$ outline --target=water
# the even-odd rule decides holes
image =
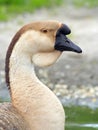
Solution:
[[[73,129],[78,130],[98,130],[98,124],[93,124],[95,123],[89,124],[76,124],[72,123],[70,124],[66,124],[66,130],[75,130]]]
[[[79,124],[81,125],[78,124],[79,127],[83,127],[92,128],[98,128],[98,124]]]

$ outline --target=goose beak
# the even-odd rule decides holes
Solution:
[[[70,34],[71,32],[69,28],[64,24],[63,23],[60,29],[59,28],[56,34],[56,40],[54,48],[57,50],[62,51],[72,51],[78,53],[82,53],[82,51],[80,47],[74,44],[71,40],[66,37],[66,35]]]

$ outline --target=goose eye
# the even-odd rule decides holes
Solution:
[[[46,29],[42,29],[41,32],[46,33],[49,31]]]

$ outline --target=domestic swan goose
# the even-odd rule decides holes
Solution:
[[[12,40],[10,45],[9,46],[6,56],[5,68],[6,76],[6,82],[10,92],[11,98],[11,103],[2,103],[0,106],[0,130],[64,130],[65,118],[65,116],[63,108],[59,100],[58,99],[51,90],[40,81],[36,76],[34,69],[34,65],[38,66],[43,67],[51,65],[56,62],[56,61],[62,53],[64,51],[73,51],[79,53],[83,52],[82,51],[82,50],[70,40],[65,36],[71,32],[68,26],[57,21],[37,21],[39,22],[34,22],[24,26],[18,31]]]

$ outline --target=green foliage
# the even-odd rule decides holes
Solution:
[[[21,13],[28,12],[32,12],[36,9],[38,9],[42,7],[47,7],[47,8],[59,5],[61,4],[63,0],[0,0],[0,20],[6,20],[10,17],[12,17],[14,15]]]
[[[94,110],[87,107],[83,107],[77,106],[79,107],[72,106],[74,107],[69,107],[65,108],[66,114],[68,114],[67,119],[68,123],[69,121],[71,122],[75,121],[73,122],[77,123],[75,122],[80,123],[89,123],[87,122],[92,123],[94,123],[92,122],[97,123],[98,123],[98,116],[95,115],[98,115],[98,109],[96,109]]]
[[[6,6],[12,5],[25,6],[31,5],[34,6],[38,6],[36,7],[40,6],[38,7],[43,6],[47,5],[46,6],[48,5],[49,6],[53,5],[57,5],[61,3],[63,1],[61,0],[62,1],[56,0],[47,0],[49,1],[45,0],[0,0],[0,6],[1,4],[4,5],[8,5]]]
[[[75,5],[77,7],[88,7],[89,8],[98,7],[98,0],[74,0],[72,1],[73,5]]]
[[[69,5],[70,4],[76,7],[87,7],[91,8],[94,7],[98,7],[98,0],[0,0],[0,20],[6,20],[10,17],[13,17],[14,14],[16,17],[16,14],[28,12],[32,12],[36,9],[42,8],[43,7],[48,8],[61,5],[63,2],[65,5]]]
[[[66,121],[66,130],[95,130],[95,128],[86,127],[84,126],[85,127],[80,127],[76,125],[75,126],[70,124],[88,124],[92,123],[90,124],[94,123],[98,123],[98,109],[94,109],[94,110],[87,107],[82,107],[84,106],[80,107],[82,106],[71,106],[69,107],[65,107],[64,109],[66,112],[66,118],[67,116]]]

